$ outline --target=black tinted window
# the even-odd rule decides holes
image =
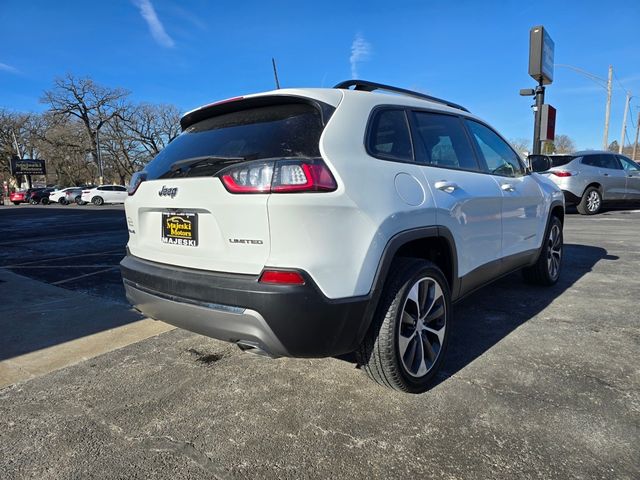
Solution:
[[[127,191],[127,188],[120,186],[115,186],[113,187],[114,191],[118,191],[122,192]]]
[[[423,112],[414,112],[415,130],[417,131],[416,148],[419,153],[419,160],[434,166],[470,170],[478,170],[479,168],[474,154],[460,119],[454,116]]]
[[[211,176],[228,164],[221,160],[201,162],[188,168],[171,170],[171,165],[178,161],[198,157],[230,157],[251,160],[267,158],[298,157],[320,157],[319,141],[323,128],[321,114],[316,107],[306,104],[285,104],[253,108],[219,115],[201,121],[189,127],[163,150],[145,169],[149,179],[180,176]]]
[[[568,155],[553,155],[548,158],[550,158],[552,163],[552,167],[556,167],[563,166],[569,163],[577,157]]]
[[[407,118],[404,110],[393,110],[389,109],[378,111],[375,115],[371,125],[368,144],[369,151],[372,155],[384,158],[396,159],[405,161],[409,161],[413,160],[413,154]]]
[[[591,155],[586,155],[582,160],[582,164],[592,166],[598,168],[617,169],[621,169],[614,155],[600,154],[595,154]]]
[[[518,156],[505,141],[500,138],[497,134],[487,127],[474,121],[466,121],[469,128],[479,150],[486,164],[489,173],[502,176],[507,176],[511,177],[522,176],[525,172],[524,167],[520,161]]]
[[[601,167],[603,168],[612,169],[621,169],[621,167],[619,163],[614,155],[600,155],[602,163]]]

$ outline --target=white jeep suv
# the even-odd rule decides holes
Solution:
[[[549,285],[556,283],[562,262],[563,193],[549,180],[530,171],[506,141],[489,126],[458,105],[418,93],[364,81],[348,81],[328,89],[286,89],[229,99],[188,112],[181,120],[183,133],[132,179],[125,210],[131,239],[121,266],[127,297],[138,310],[153,318],[272,356],[323,357],[355,352],[360,365],[377,383],[410,393],[425,391],[443,361],[452,321],[452,304],[477,288],[520,268],[528,281]],[[373,91],[393,91],[393,95]]]

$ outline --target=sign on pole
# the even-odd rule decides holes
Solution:
[[[12,175],[46,175],[45,161],[40,159],[21,159],[14,156],[10,162],[10,169]]]
[[[552,106],[548,104],[543,104],[541,110],[540,141],[553,141],[555,138],[556,112],[556,109]]]
[[[529,75],[543,85],[551,84],[553,80],[554,62],[554,43],[553,41],[543,26],[535,26],[530,31],[529,73]]]

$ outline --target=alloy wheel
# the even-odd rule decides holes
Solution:
[[[401,318],[398,324],[397,338],[399,357],[406,373],[413,377],[420,378],[427,374],[436,362],[442,349],[446,327],[446,304],[443,292],[439,284],[434,278],[425,277],[418,280],[410,289],[401,312]]]
[[[600,207],[601,201],[599,193],[595,190],[594,190],[589,193],[589,194],[587,198],[587,209],[591,212],[596,212]]]
[[[557,225],[553,225],[550,232],[548,240],[548,252],[547,263],[549,275],[552,279],[556,279],[559,274],[560,266],[562,255],[562,244],[560,227]]]

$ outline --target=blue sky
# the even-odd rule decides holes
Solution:
[[[104,85],[126,87],[137,101],[173,103],[184,111],[215,100],[274,88],[270,59],[276,57],[282,86],[330,86],[352,76],[424,91],[460,103],[498,128],[507,138],[532,137],[531,98],[518,96],[519,89],[535,86],[527,73],[529,28],[543,23],[555,42],[555,63],[575,66],[604,78],[609,64],[613,64],[615,76],[609,141],[620,139],[625,89],[635,92],[631,110],[635,123],[640,106],[640,0],[561,2],[504,1],[324,2],[164,0],[118,0],[98,2],[78,1],[0,0],[0,107],[21,111],[42,111],[45,107],[38,102],[43,90],[51,86],[53,78],[69,72],[81,76],[88,75]],[[558,109],[557,133],[569,134],[580,148],[601,147],[606,93],[597,83],[568,68],[556,67],[554,82],[547,90],[547,101]],[[634,129],[629,116],[627,134],[633,141]]]

